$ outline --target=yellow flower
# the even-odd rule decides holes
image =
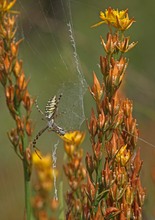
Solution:
[[[8,0],[1,0],[0,3],[0,12],[7,12],[8,11],[12,13],[18,13],[20,12],[10,10],[14,5],[16,2],[16,0],[12,0],[10,3]]]
[[[67,143],[71,143],[75,145],[79,145],[83,142],[85,135],[85,133],[84,132],[76,131],[72,131],[67,133],[63,136],[60,137]]]
[[[63,137],[62,135],[61,137],[64,141],[64,146],[66,153],[70,156],[72,156],[77,147],[78,146],[83,142],[85,135],[85,133],[83,132],[77,131],[74,131],[66,133]]]
[[[131,150],[126,150],[127,146],[128,145],[125,145],[123,146],[117,151],[116,156],[116,161],[119,163],[121,163],[121,165],[125,166],[129,159],[130,159],[130,154],[131,156],[130,151]]]
[[[32,160],[35,168],[39,183],[43,191],[50,192],[52,188],[53,184],[53,180],[54,176],[58,176],[58,171],[52,168],[52,162],[51,155],[49,154],[45,156],[41,155],[40,151],[39,153],[39,157],[37,156],[38,152],[37,150],[37,155],[35,151],[32,155]]]
[[[35,151],[32,155],[32,160],[34,165],[39,169],[39,168],[44,169],[50,167],[51,169],[52,163],[51,157],[50,155],[42,156],[40,152],[37,151],[37,154]]]
[[[119,30],[123,31],[127,29],[131,26],[133,22],[135,22],[134,18],[130,19],[129,20],[128,12],[127,14],[128,10],[129,9],[119,11],[111,8],[110,6],[109,8],[105,10],[105,12],[100,11],[100,17],[102,21],[101,21],[91,27],[96,27],[104,23],[109,24],[107,25],[111,25],[113,26]]]

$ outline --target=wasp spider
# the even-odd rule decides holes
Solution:
[[[48,129],[49,131],[53,131],[61,136],[64,136],[66,132],[65,131],[65,130],[60,127],[55,123],[55,119],[57,115],[58,105],[59,102],[62,96],[62,94],[60,94],[58,98],[55,95],[53,98],[49,99],[45,107],[45,112],[42,112],[38,105],[37,100],[35,100],[35,104],[37,109],[42,115],[44,120],[48,122],[47,123],[46,127],[39,131],[34,140],[33,141],[33,147],[35,150],[36,153],[36,143],[40,136]]]

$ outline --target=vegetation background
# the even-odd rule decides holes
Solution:
[[[100,44],[100,35],[105,36],[108,29],[103,25],[94,29],[89,28],[91,25],[99,21],[99,10],[103,11],[110,6],[119,10],[128,8],[130,17],[135,17],[136,22],[129,32],[132,41],[139,41],[138,45],[129,54],[129,64],[124,86],[122,89],[124,93],[128,98],[133,100],[134,106],[134,115],[138,121],[140,132],[140,137],[155,145],[154,131],[155,125],[155,75],[154,71],[155,49],[155,45],[154,40],[155,36],[154,21],[155,14],[154,10],[155,4],[154,0],[145,1],[101,0],[70,0],[70,10],[66,10],[66,14],[68,18],[72,19],[77,48],[84,76],[89,85],[92,81],[92,70],[98,71],[99,54],[103,54],[103,50]],[[67,26],[63,9],[66,9],[67,0],[62,1],[58,0],[33,0],[29,1],[23,0],[17,1],[17,10],[21,11],[18,20],[19,35],[17,38],[24,37],[24,41],[21,46],[20,55],[24,62],[24,67],[27,77],[31,77],[30,89],[31,93],[34,97],[39,97],[39,105],[44,107],[47,99],[57,93],[63,82],[70,82],[74,83],[76,80],[75,73],[72,72],[72,66],[69,71],[65,68],[60,56],[61,55],[67,65],[70,65],[71,49],[69,38],[69,34],[66,30]],[[14,153],[12,149],[6,133],[13,125],[12,120],[8,112],[4,101],[2,87],[0,89],[0,98],[1,102],[0,109],[1,113],[0,118],[1,125],[0,130],[0,146],[0,207],[1,219],[21,220],[23,218],[24,202],[24,188],[22,164],[19,159]],[[141,148],[141,152],[144,163],[142,173],[143,184],[147,190],[147,195],[145,203],[143,219],[155,219],[155,148],[143,142],[139,141]],[[47,133],[39,139],[38,146],[44,153],[51,152],[51,145],[56,143],[57,138],[55,134]],[[89,117],[91,106],[91,97],[87,91],[84,97],[84,107],[86,118]],[[41,128],[43,123],[35,108],[31,114],[35,122],[35,134]],[[59,147],[57,165],[58,169],[62,171],[62,164],[64,151],[62,147]],[[85,151],[91,151],[88,138],[83,144]],[[86,130],[85,121],[81,129]]]

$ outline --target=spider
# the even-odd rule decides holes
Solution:
[[[42,115],[43,116],[43,120],[47,121],[47,126],[38,132],[38,133],[33,141],[33,148],[34,148],[36,153],[37,153],[36,148],[37,150],[36,143],[37,141],[42,134],[48,129],[49,131],[53,131],[61,136],[64,136],[66,132],[65,131],[64,129],[60,127],[55,123],[55,119],[57,115],[58,105],[60,100],[62,96],[62,94],[60,94],[58,98],[55,95],[53,98],[49,99],[45,107],[45,111],[43,114],[43,112],[39,107],[36,98],[35,103],[37,109]]]

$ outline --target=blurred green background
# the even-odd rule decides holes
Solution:
[[[122,10],[128,8],[130,17],[134,17],[136,21],[128,32],[131,37],[131,41],[139,41],[138,45],[128,54],[129,64],[123,88],[124,93],[128,98],[133,100],[134,106],[134,116],[139,121],[140,137],[155,145],[154,131],[155,125],[155,75],[154,71],[155,49],[154,36],[155,38],[154,20],[155,14],[154,10],[155,4],[154,0],[145,1],[103,0],[44,0],[17,1],[16,9],[22,11],[18,18],[18,28],[17,39],[24,38],[19,55],[24,62],[24,68],[26,76],[31,78],[29,89],[34,97],[38,97],[39,106],[43,109],[48,99],[54,95],[63,92],[62,104],[60,108],[68,113],[58,120],[68,128],[77,129],[83,121],[82,130],[86,129],[84,118],[89,118],[91,107],[93,103],[88,91],[87,90],[87,84],[91,86],[92,80],[92,71],[99,73],[98,62],[99,64],[99,56],[104,53],[100,41],[100,34],[105,38],[107,31],[107,27],[101,26],[92,30],[90,26],[99,21],[99,11],[104,10],[110,6]],[[24,202],[24,193],[23,172],[21,162],[12,149],[6,134],[14,125],[5,105],[3,88],[0,87],[1,112],[0,119],[2,125],[0,129],[1,136],[0,161],[0,207],[1,219],[8,220],[19,220],[23,219]],[[143,216],[144,220],[150,219],[155,219],[155,148],[139,140],[138,144],[141,148],[141,153],[144,163],[142,173],[143,186],[145,186],[147,193]],[[70,21],[72,25],[80,64],[83,76],[87,83],[82,89],[81,79],[76,69],[67,23]],[[56,135],[47,132],[39,139],[38,146],[44,153],[51,152],[52,147],[57,141]],[[35,134],[42,128],[44,123],[34,106],[32,116],[35,122]],[[57,161],[57,165],[60,172],[62,172],[63,150],[61,142],[58,150]],[[83,144],[85,151],[92,150],[88,139]],[[70,114],[73,110],[75,122]],[[82,102],[84,93],[84,103]],[[67,111],[69,107],[70,111]]]

